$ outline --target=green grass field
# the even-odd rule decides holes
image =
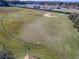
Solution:
[[[14,52],[16,59],[23,59],[25,55],[26,56],[28,49],[29,48],[31,48],[31,54],[35,56],[40,58],[41,59],[78,59],[79,57],[78,58],[79,52],[79,33],[75,30],[77,29],[73,28],[73,23],[68,19],[68,15],[63,14],[59,13],[43,11],[34,10],[30,9],[26,9],[13,7],[0,7],[0,48],[2,45],[6,45]],[[44,13],[51,13],[52,15],[52,17],[46,17],[42,14],[46,14]],[[3,26],[2,26],[1,21],[3,16],[4,17],[3,20]],[[3,28],[4,25],[5,28]]]

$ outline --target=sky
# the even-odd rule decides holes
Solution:
[[[59,1],[70,2],[79,2],[79,0],[19,0],[22,1]]]

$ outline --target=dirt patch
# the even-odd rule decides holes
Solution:
[[[47,17],[55,17],[56,19],[57,16],[50,13],[45,13],[44,16]]]
[[[10,10],[4,9],[0,9],[0,13],[2,14],[11,13],[18,11],[16,10]]]

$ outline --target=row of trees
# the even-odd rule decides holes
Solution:
[[[0,0],[1,5],[4,6],[9,6],[9,2],[6,0]]]
[[[73,26],[78,29],[78,33],[79,31],[79,14],[75,13],[71,14],[69,17],[72,21],[74,24]]]

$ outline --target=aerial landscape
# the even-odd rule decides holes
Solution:
[[[1,0],[0,3],[0,59],[79,59],[79,2],[74,2],[73,0],[69,2],[58,1],[30,1],[24,0],[26,1],[13,1]]]

